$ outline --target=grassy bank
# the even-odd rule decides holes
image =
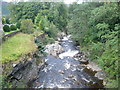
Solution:
[[[31,35],[21,33],[19,34],[18,34],[14,36],[13,37],[8,39],[7,41],[2,44],[2,46],[0,46],[0,50],[2,50],[2,63],[3,63],[16,60],[23,55],[34,51],[36,50],[36,46],[34,42],[34,37]]]

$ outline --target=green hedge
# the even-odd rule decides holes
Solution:
[[[8,25],[4,25],[3,28],[4,32],[10,32],[10,27]]]
[[[17,30],[17,27],[15,25],[11,25],[10,28],[11,31],[16,30]]]

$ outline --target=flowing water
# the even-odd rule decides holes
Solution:
[[[103,86],[100,80],[92,75],[84,71],[84,67],[82,67],[80,61],[79,61],[75,59],[74,60],[74,56],[79,53],[79,50],[76,49],[76,47],[73,42],[68,38],[70,38],[69,34],[68,36],[63,37],[62,41],[60,43],[63,48],[64,48],[64,52],[58,55],[58,57],[50,56],[45,57],[44,62],[45,60],[45,64],[40,68],[38,75],[38,78],[36,80],[33,84],[33,87],[36,88],[103,88]]]

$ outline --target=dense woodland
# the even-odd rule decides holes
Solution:
[[[80,50],[88,52],[88,57],[93,61],[100,65],[103,70],[107,73],[107,78],[104,80],[108,82],[106,86],[107,87],[111,87],[113,88],[118,86],[118,37],[118,33],[120,29],[120,8],[118,3],[102,3],[88,2],[90,3],[85,2],[81,4],[74,3],[69,5],[67,5],[63,3],[52,3],[44,2],[46,3],[36,2],[20,2],[15,4],[11,3],[10,3],[8,7],[10,11],[10,15],[7,16],[7,18],[5,17],[2,18],[2,23],[5,24],[3,28],[4,31],[8,33],[12,31],[19,30],[28,35],[32,35],[35,36],[38,34],[44,33],[45,35],[45,39],[43,42],[42,39],[38,45],[42,47],[39,48],[41,52],[43,49],[42,45],[43,46],[49,43],[51,43],[55,41],[57,37],[57,33],[61,32],[65,32],[66,34],[70,34],[72,35],[72,39],[76,42],[77,45],[80,45]],[[9,61],[10,58],[15,59],[21,55],[19,51],[18,55],[16,51],[16,55],[11,56],[7,58],[5,55],[3,58],[3,62]],[[5,25],[8,24],[16,24],[12,26]],[[23,39],[27,40],[25,36]],[[23,53],[23,51],[20,52]]]
[[[114,87],[117,86],[118,82],[118,32],[120,29],[120,11],[119,13],[120,8],[118,4],[116,3],[85,3],[81,5],[78,5],[74,4],[70,6],[69,11],[70,14],[69,15],[70,20],[68,24],[69,29],[68,30],[73,36],[73,40],[74,40],[85,50],[89,51],[89,55],[90,59],[95,61],[96,62],[104,69],[108,76],[108,77],[105,79],[111,81],[110,86]]]

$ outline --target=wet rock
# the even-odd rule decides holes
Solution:
[[[80,82],[79,81],[75,81],[75,84],[80,85]]]
[[[93,88],[104,88],[103,81],[104,80],[98,80],[97,82],[93,82],[89,83],[92,89]]]
[[[8,74],[7,79],[8,80],[10,81],[13,86],[14,87],[18,87],[16,86],[22,85],[29,86],[30,87],[35,79],[37,78],[38,72],[38,67],[36,63],[36,59],[30,59],[32,60],[27,60],[29,61],[25,60],[21,61],[17,64],[15,65],[12,71]]]
[[[67,80],[65,79],[63,80],[59,81],[62,83],[63,83]]]
[[[58,72],[62,74],[64,74],[64,71],[59,70]]]
[[[89,69],[91,68],[93,71],[102,71],[102,69],[98,66],[99,65],[93,62],[89,61],[89,65],[88,63],[86,67]]]
[[[98,71],[94,71],[91,69],[89,69],[86,67],[82,70],[88,73],[90,75],[94,76],[97,72]]]
[[[68,78],[73,78],[75,76],[71,75],[68,75]]]
[[[14,67],[18,64],[14,64],[12,66]]]
[[[85,64],[85,65],[89,64],[89,61],[86,59],[82,59],[80,60],[81,64]]]
[[[46,47],[45,48],[47,49],[44,51],[48,53],[48,55],[56,56],[57,58],[58,54],[59,54],[63,52],[64,50],[60,44],[58,43],[60,42],[56,42],[53,44],[46,45]]]
[[[99,71],[95,74],[95,78],[96,77],[101,80],[103,80],[106,76],[105,72],[101,71]]]

